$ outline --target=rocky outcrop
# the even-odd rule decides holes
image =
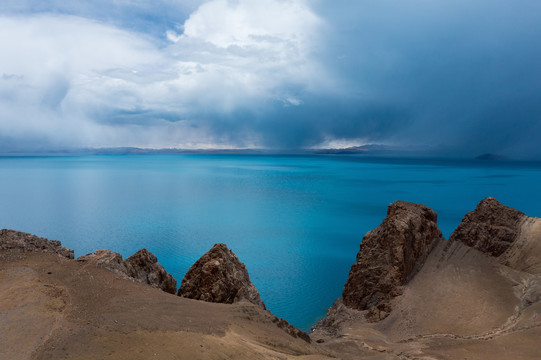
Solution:
[[[127,276],[127,271],[123,261],[122,255],[118,253],[109,251],[108,249],[101,249],[91,253],[77,258],[76,261],[83,263],[92,263],[98,267],[107,269],[123,276]]]
[[[50,252],[58,254],[69,259],[74,259],[74,251],[68,248],[62,246],[60,241],[46,239],[27,233],[6,229],[2,229],[0,232],[0,250],[5,250],[25,252],[37,251],[46,252]]]
[[[236,255],[224,244],[216,244],[205,254],[189,269],[182,282],[178,295],[183,297],[211,302],[232,304],[241,301],[248,301],[265,310],[265,306],[261,299],[258,291],[250,280],[247,269],[244,264],[240,262]],[[267,311],[267,313],[271,320],[276,326],[295,338],[299,338],[311,344],[310,335],[290,324],[285,320],[274,315]],[[245,312],[250,310],[244,309]]]
[[[124,266],[126,267],[127,275],[140,281],[159,288],[166,292],[173,294],[177,291],[176,282],[172,275],[167,272],[162,265],[157,262],[157,257],[146,249],[141,249],[133,255],[124,260]]]
[[[359,310],[370,310],[366,318],[371,321],[377,321],[386,317],[390,311],[390,300],[401,294],[402,288],[422,266],[426,258],[433,247],[435,241],[442,238],[442,234],[437,225],[437,214],[431,209],[423,205],[410,203],[402,201],[396,201],[388,207],[387,216],[377,228],[367,233],[363,238],[356,262],[351,268],[348,279],[343,290],[343,304],[348,307]]]
[[[166,292],[174,294],[176,291],[176,279],[164,269],[162,265],[158,263],[155,255],[145,249],[140,250],[125,260],[122,257],[119,253],[113,252],[107,249],[95,251],[93,254],[89,254],[77,258],[78,262],[94,264],[98,267],[104,268],[123,276],[131,277],[141,282],[161,289]]]
[[[519,235],[522,221],[527,217],[522,212],[503,205],[493,198],[489,197],[480,202],[474,210],[465,215],[461,223],[450,237],[450,241],[459,241],[484,253],[497,257],[501,255],[512,245]]]
[[[272,320],[276,325],[287,333],[291,336],[295,338],[299,338],[309,343],[311,343],[311,339],[309,335],[303,331],[298,329],[292,325],[288,323],[285,319],[279,318],[276,316],[272,315]]]
[[[326,316],[319,320],[311,327],[312,333],[317,339],[320,335],[336,337],[343,323],[347,321],[356,321],[363,322],[367,318],[360,312],[352,309],[348,307],[344,306],[342,297],[336,299],[331,308],[327,310]]]
[[[183,279],[179,290],[178,295],[183,297],[211,302],[232,304],[232,303],[245,300],[264,308],[266,307],[261,300],[258,291],[250,280],[247,269],[244,264],[240,262],[236,255],[223,244],[215,244],[211,249],[192,265]]]

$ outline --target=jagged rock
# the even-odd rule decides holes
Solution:
[[[450,241],[459,241],[484,253],[497,257],[504,253],[513,243],[520,232],[521,223],[526,217],[523,213],[517,210],[503,205],[493,198],[489,197],[480,202],[474,210],[465,215],[461,223],[450,237]]]
[[[6,250],[26,252],[33,251],[53,252],[69,259],[74,259],[74,251],[68,248],[62,246],[60,241],[46,239],[27,233],[6,229],[2,229],[0,232],[0,250]]]
[[[98,267],[105,268],[120,275],[133,278],[140,282],[159,288],[166,292],[174,294],[176,291],[176,279],[164,269],[162,265],[158,263],[155,255],[145,249],[140,250],[125,260],[122,257],[119,253],[113,252],[107,249],[95,251],[93,254],[89,254],[77,258],[77,262],[92,263]]]
[[[223,244],[215,244],[211,249],[192,265],[183,279],[179,290],[178,295],[183,297],[211,302],[224,303],[229,304],[243,300],[251,302],[265,309],[265,304],[261,301],[258,291],[250,280],[247,269],[244,264],[240,262],[236,255]]]
[[[167,272],[162,265],[157,262],[157,257],[145,249],[141,249],[133,255],[128,258],[124,261],[128,276],[132,277],[144,283],[146,283],[159,288],[166,292],[174,294],[177,291],[176,282],[172,275]]]
[[[272,320],[276,325],[287,333],[291,336],[295,338],[299,338],[309,343],[311,343],[311,339],[309,335],[303,331],[298,329],[292,325],[290,324],[285,320],[276,316],[272,315]]]
[[[402,201],[396,201],[388,207],[387,216],[379,226],[365,235],[362,241],[356,262],[351,268],[348,279],[343,290],[343,304],[351,308],[359,310],[369,310],[366,318],[370,321],[377,321],[386,317],[390,311],[390,299],[401,294],[402,288],[422,266],[433,246],[435,240],[442,238],[442,234],[437,225],[437,214],[431,209],[423,205],[410,203]]]
[[[111,251],[107,249],[96,250],[93,254],[91,253],[77,258],[77,262],[94,263],[98,267],[104,268],[114,272],[121,275],[128,276],[127,270],[122,258],[121,254]]]
[[[316,322],[316,324],[311,328],[312,334],[318,336],[318,335],[335,336],[337,335],[343,322],[355,320],[356,321],[363,321],[365,318],[361,313],[348,307],[344,306],[342,297],[336,299],[332,307],[328,309],[325,317]]]
[[[536,303],[541,302],[541,277],[536,277],[527,282],[526,286],[524,286],[524,290],[521,299],[524,307],[529,306]]]

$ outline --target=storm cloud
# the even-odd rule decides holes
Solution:
[[[524,1],[519,4],[500,0],[461,1],[417,0],[405,2],[396,0],[368,1],[239,0],[181,1],[156,1],[151,6],[142,1],[55,2],[57,1],[5,1],[0,7],[0,48],[0,150],[123,146],[204,148],[209,147],[236,147],[295,148],[382,143],[407,148],[427,148],[435,153],[473,156],[482,153],[496,153],[519,158],[541,158],[541,87],[540,2]]]

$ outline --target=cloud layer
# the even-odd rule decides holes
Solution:
[[[264,0],[157,1],[151,8],[144,1],[44,2],[28,1],[5,1],[0,7],[0,46],[4,55],[0,58],[0,150],[27,150],[75,147],[128,146],[167,147],[248,147],[295,148],[341,143],[380,142],[467,156],[491,151],[517,157],[541,158],[541,148],[536,140],[541,137],[541,69],[540,24],[536,16],[541,9],[539,2],[525,1],[516,7],[503,0],[470,2],[415,0],[407,3],[394,0],[348,2],[341,0],[333,2],[294,0]]]

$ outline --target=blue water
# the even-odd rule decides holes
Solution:
[[[494,163],[447,161],[372,159],[356,156],[158,155],[102,155],[72,157],[0,157],[0,228],[12,228],[59,240],[66,246],[75,249],[76,257],[101,248],[109,248],[127,257],[144,246],[152,252],[179,283],[190,266],[216,242],[226,243],[247,266],[251,278],[269,309],[275,314],[306,330],[314,323],[339,296],[364,234],[378,225],[385,216],[388,204],[398,199],[426,204],[438,212],[439,226],[447,238],[466,212],[473,209],[482,198],[491,196],[532,216],[541,216],[541,164]]]

